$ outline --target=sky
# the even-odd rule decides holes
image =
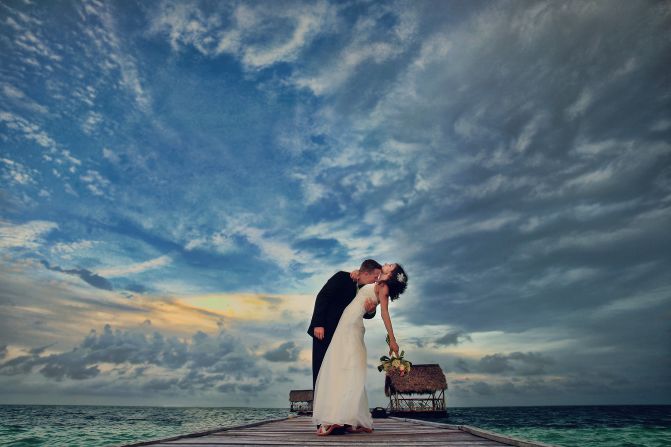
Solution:
[[[409,361],[440,364],[448,381],[447,406],[638,404],[671,404],[671,79],[667,73],[671,42],[671,3],[663,1],[198,1],[70,1],[0,0],[0,399],[1,403],[288,407],[289,390],[311,387],[311,340],[306,332],[318,290],[338,270],[354,270],[365,258],[402,263],[409,277],[407,292],[389,306],[396,336]],[[367,389],[371,406],[387,405],[376,360],[385,353],[385,330],[379,315],[365,324],[368,355]]]

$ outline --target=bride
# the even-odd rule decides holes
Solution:
[[[364,304],[367,299],[372,299],[381,304],[381,315],[390,340],[390,349],[398,355],[399,348],[394,336],[388,309],[389,300],[396,300],[407,288],[407,275],[399,264],[392,263],[384,265],[376,283],[364,285],[343,312],[326,353],[315,384],[313,403],[313,422],[319,426],[317,435],[330,435],[334,429],[344,427],[350,432],[372,432],[372,419],[368,405],[368,400],[365,388],[367,364],[367,354],[364,339],[365,329],[362,318],[365,311]]]

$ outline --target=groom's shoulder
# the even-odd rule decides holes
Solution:
[[[345,271],[337,271],[330,279],[336,281],[334,280],[340,281],[344,279],[350,279],[350,273]]]

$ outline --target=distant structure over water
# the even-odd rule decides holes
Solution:
[[[290,407],[290,412],[295,412],[299,414],[311,414],[313,407],[313,390],[291,390],[289,395]]]
[[[388,407],[390,414],[406,416],[421,414],[427,416],[446,416],[445,391],[448,387],[444,373],[438,364],[423,364],[421,365],[413,365],[410,373],[401,376],[398,371],[393,370],[388,372],[385,379],[385,394],[391,399]]]

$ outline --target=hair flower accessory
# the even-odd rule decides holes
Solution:
[[[403,283],[407,282],[406,281],[406,276],[402,273],[398,273],[396,277],[397,281]]]

